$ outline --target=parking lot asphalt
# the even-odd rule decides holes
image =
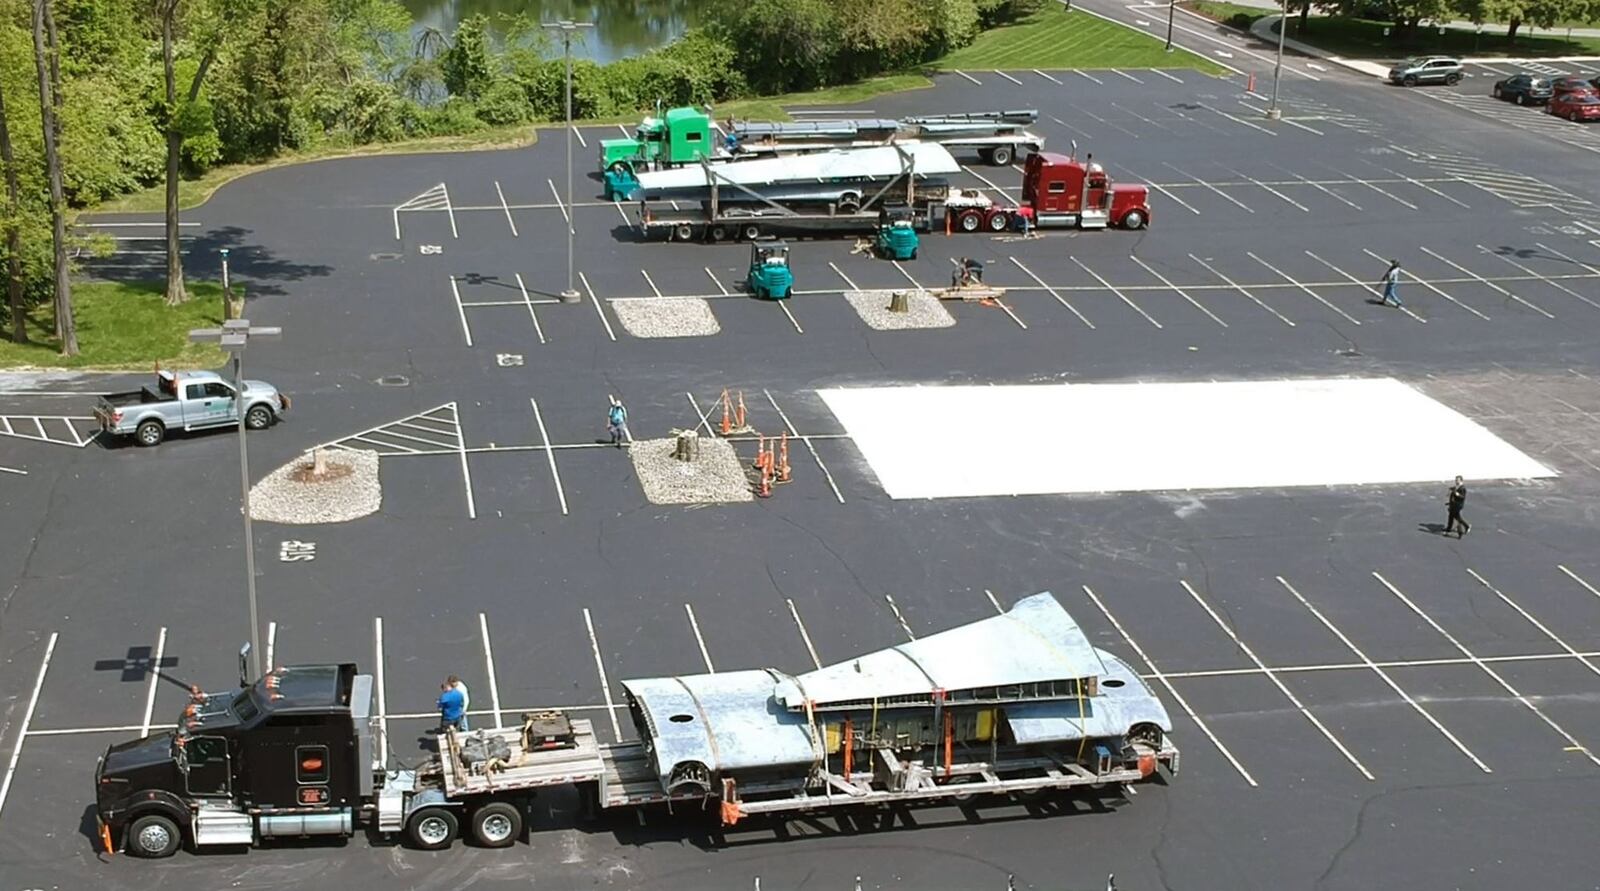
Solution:
[[[688,888],[912,887],[1097,887],[1114,871],[1122,888],[1387,887],[1497,888],[1536,875],[1553,888],[1592,886],[1590,803],[1600,778],[1600,566],[1592,547],[1600,464],[1600,219],[1588,152],[1444,98],[1335,76],[1286,83],[1283,122],[1269,125],[1243,77],[1133,71],[964,73],[856,108],[874,115],[1037,106],[1051,150],[1076,142],[1120,180],[1150,183],[1155,217],[1148,232],[1050,232],[1036,239],[932,234],[916,261],[892,263],[853,253],[848,239],[793,242],[797,295],[782,306],[742,295],[747,246],[641,242],[629,208],[602,202],[589,170],[602,128],[583,128],[573,206],[566,205],[560,132],[523,151],[338,160],[264,172],[234,183],[187,216],[191,275],[212,276],[216,248],[229,246],[255,322],[282,325],[283,341],[252,348],[246,369],[296,397],[288,420],[249,441],[255,479],[320,443],[385,439],[382,512],[344,525],[254,527],[265,641],[274,663],[346,659],[381,668],[394,757],[413,761],[442,674],[466,678],[480,722],[554,705],[594,719],[606,739],[634,733],[615,705],[621,678],[766,666],[797,672],[978,618],[1038,590],[1053,590],[1099,645],[1143,671],[1175,719],[1184,770],[1166,784],[1032,808],[1000,804],[898,813],[878,827],[832,818],[715,830],[683,813],[579,825],[560,795],[548,800],[525,846],[428,854],[356,840],[151,863],[94,855],[89,776],[104,744],[173,722],[190,683],[226,686],[247,633],[233,435],[180,436],[154,450],[88,440],[90,394],[127,381],[95,378],[0,394],[0,511],[0,681],[7,703],[0,753],[11,761],[0,806],[0,862],[21,887],[327,886],[379,880],[410,887],[552,885]],[[1392,375],[1465,414],[1560,473],[1555,479],[1474,484],[1466,539],[1441,538],[1443,484],[893,501],[814,391],[827,386],[1205,380]],[[793,435],[795,479],[769,501],[689,510],[646,503],[625,453],[599,444],[608,394],[626,400],[636,437],[696,427],[724,390],[743,393],[759,431]],[[874,332],[841,297],[846,290],[939,288],[959,256],[979,256],[1005,295],[997,305],[952,304],[953,328]],[[721,329],[711,336],[649,340],[628,333],[615,301],[705,297]],[[968,161],[960,183],[1015,197],[1019,171]],[[1405,311],[1374,305],[1372,287],[1392,256],[1403,260]],[[564,304],[566,213],[575,221],[579,304]],[[91,271],[135,276],[152,256],[122,251]],[[431,418],[427,443],[384,435],[421,413]],[[952,465],[984,459],[952,441]],[[146,218],[96,220],[126,234]],[[1173,448],[1204,431],[1172,429]]]

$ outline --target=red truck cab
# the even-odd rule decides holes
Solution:
[[[1035,153],[1028,156],[1025,164],[1019,213],[1028,218],[1031,225],[1042,227],[1069,226],[1080,228],[1103,228],[1109,225],[1129,229],[1141,229],[1149,223],[1148,189],[1145,185],[1114,183],[1091,155],[1081,162],[1074,157],[1057,153]]]

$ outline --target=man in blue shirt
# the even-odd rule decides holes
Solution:
[[[444,682],[441,686],[442,692],[437,701],[441,716],[439,730],[441,734],[452,727],[460,731],[465,731],[465,699],[460,689]]]
[[[608,431],[611,442],[614,446],[620,448],[625,439],[632,439],[627,427],[627,410],[621,402],[613,398],[608,413]]]

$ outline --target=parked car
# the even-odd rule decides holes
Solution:
[[[1548,113],[1576,122],[1596,120],[1600,120],[1600,96],[1592,92],[1568,92],[1558,94],[1551,99],[1547,106]]]
[[[1589,93],[1596,92],[1595,84],[1588,79],[1575,75],[1552,78],[1551,85],[1553,96],[1559,96],[1566,93]]]
[[[221,427],[236,428],[239,422],[240,401],[232,384],[214,372],[204,371],[176,372],[158,371],[156,387],[106,395],[98,400],[94,413],[101,429],[109,435],[133,436],[138,446],[157,446],[171,430],[195,430]],[[245,427],[252,430],[263,430],[276,422],[289,407],[289,399],[264,381],[245,380],[243,410]]]
[[[1402,60],[1394,65],[1389,72],[1388,77],[1391,82],[1398,85],[1411,86],[1428,83],[1439,83],[1453,85],[1461,80],[1463,67],[1461,61],[1452,57],[1438,56],[1421,56]]]
[[[1496,82],[1493,87],[1492,95],[1497,98],[1515,102],[1520,105],[1534,104],[1547,102],[1553,96],[1553,89],[1549,78],[1523,73]]]

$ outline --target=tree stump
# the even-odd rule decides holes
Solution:
[[[888,310],[894,313],[909,313],[909,293],[905,291],[894,291],[891,295],[891,299]]]
[[[327,466],[325,456],[325,450],[320,447],[313,450],[312,477],[320,479],[327,475]]]
[[[680,430],[675,432],[675,441],[673,453],[673,457],[679,461],[688,462],[694,461],[699,456],[699,439],[697,430]]]

